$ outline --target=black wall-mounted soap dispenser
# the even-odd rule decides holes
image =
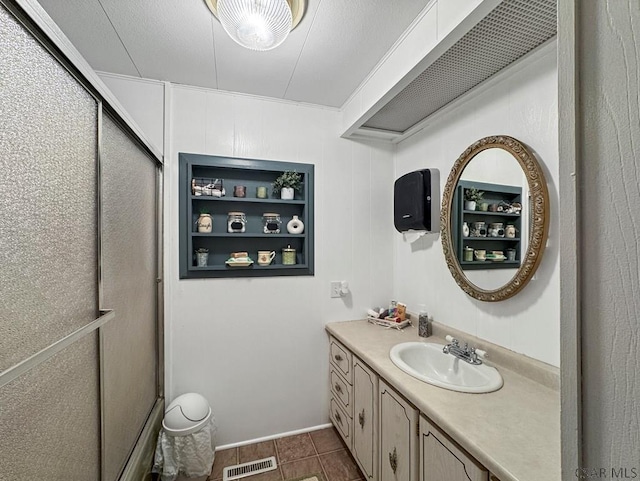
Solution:
[[[406,232],[410,230],[433,232],[439,232],[439,202],[440,182],[438,169],[423,169],[405,174],[396,180],[394,186],[394,226],[400,232]]]

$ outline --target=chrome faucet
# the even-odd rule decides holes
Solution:
[[[445,339],[451,343],[446,345],[443,348],[443,353],[452,355],[464,361],[474,365],[480,365],[482,362],[479,357],[486,355],[486,351],[478,350],[472,347],[469,347],[468,343],[464,343],[464,347],[461,347],[459,341],[448,334]]]

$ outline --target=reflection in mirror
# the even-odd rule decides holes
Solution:
[[[527,180],[517,160],[506,150],[499,148],[491,148],[480,152],[466,165],[457,185],[461,196],[467,188],[475,188],[484,193],[482,199],[478,201],[473,211],[463,209],[462,220],[470,227],[470,234],[478,234],[478,236],[464,236],[464,232],[458,231],[454,244],[462,245],[462,255],[457,256],[466,277],[473,284],[485,290],[495,290],[509,282],[514,276],[520,266],[521,254],[527,251],[528,217],[528,195]],[[475,251],[485,251],[485,261],[479,261],[475,257],[471,264],[466,264],[464,258],[464,247],[469,247]],[[483,236],[473,230],[473,223],[484,223],[486,231]],[[515,203],[521,204],[520,213],[506,212],[507,206]],[[513,226],[515,236],[507,235],[507,226]],[[495,257],[490,254],[502,252],[502,257],[497,253]],[[516,260],[509,260],[510,254]],[[453,225],[452,232],[456,231]]]
[[[530,279],[538,266],[547,235],[548,219],[547,215],[548,195],[543,174],[534,156],[518,141],[510,137],[502,136],[484,138],[470,146],[455,163],[449,176],[443,195],[441,222],[443,248],[448,266],[458,284],[472,297],[487,301],[496,301],[506,299],[518,293]],[[465,200],[477,200],[474,204]]]

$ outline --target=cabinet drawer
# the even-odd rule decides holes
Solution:
[[[351,439],[351,434],[352,420],[345,412],[337,401],[332,397],[330,407],[330,417],[334,425],[337,429],[350,451],[352,446]]]
[[[330,362],[336,367],[338,372],[343,375],[344,379],[350,384],[352,384],[352,354],[334,338],[331,338],[330,345]]]
[[[344,409],[349,413],[351,413],[352,386],[345,382],[339,374],[337,374],[335,368],[331,368],[331,390],[333,397],[337,400],[341,401]]]

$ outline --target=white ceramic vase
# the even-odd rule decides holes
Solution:
[[[297,215],[294,215],[292,219],[287,223],[287,229],[288,233],[293,234],[301,234],[304,230],[304,223],[299,219]]]
[[[288,200],[292,200],[294,197],[294,188],[290,187],[283,187],[281,190],[281,199]]]

